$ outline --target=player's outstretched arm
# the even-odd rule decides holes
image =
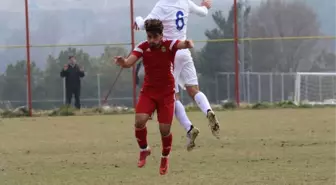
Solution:
[[[192,0],[189,0],[189,8],[191,13],[195,13],[195,14],[203,17],[207,15],[208,13],[208,9],[210,9],[212,4],[212,1],[210,0],[203,0],[201,4],[201,6],[196,5]]]
[[[145,20],[140,16],[139,16],[137,17],[136,17],[134,25],[134,29],[137,30],[144,30],[144,24]]]
[[[177,49],[184,49],[193,48],[194,46],[194,44],[192,40],[186,40],[178,42],[177,47],[176,45]]]
[[[154,8],[152,10],[147,16],[148,17],[142,18],[144,17],[139,16],[135,18],[134,29],[137,30],[145,30],[144,24],[147,19],[160,19],[160,17],[159,16],[161,11],[160,8],[159,4],[156,4]]]
[[[123,68],[129,68],[133,66],[136,62],[138,59],[139,58],[135,55],[131,54],[128,58],[125,58],[120,56],[116,56],[114,60],[116,64]]]

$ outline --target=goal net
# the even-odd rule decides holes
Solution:
[[[296,74],[295,85],[295,103],[300,104],[309,104],[336,105],[336,73],[300,73],[300,72]]]

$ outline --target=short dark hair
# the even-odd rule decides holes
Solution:
[[[149,32],[153,34],[163,34],[163,28],[164,28],[162,23],[163,22],[158,19],[147,19],[145,22],[145,28],[146,32]]]
[[[69,53],[68,55],[68,59],[70,59],[74,57],[75,59],[75,55],[73,53]]]

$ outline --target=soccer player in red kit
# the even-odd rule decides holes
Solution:
[[[160,174],[163,175],[167,173],[168,169],[168,157],[170,153],[172,145],[172,139],[171,126],[174,114],[175,96],[175,82],[173,74],[173,63],[176,51],[182,49],[193,48],[193,42],[189,40],[182,41],[176,40],[163,40],[163,25],[161,21],[157,19],[149,19],[145,21],[145,28],[147,35],[147,40],[139,44],[126,59],[119,56],[115,58],[115,63],[124,68],[128,68],[134,65],[138,59],[143,58],[143,62],[145,73],[144,81],[136,108],[135,123],[135,134],[140,150],[140,155],[138,163],[138,167],[143,167],[146,162],[146,158],[151,154],[151,150],[147,143],[147,129],[146,124],[152,114],[156,109],[157,113],[157,118],[162,140],[162,154],[160,168]]]

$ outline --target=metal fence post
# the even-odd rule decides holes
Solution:
[[[261,102],[261,83],[260,74],[258,74],[258,101]]]
[[[304,80],[305,82],[303,83],[307,84],[305,86],[305,90],[304,99],[302,100],[308,100],[309,99],[308,94],[308,84],[309,86],[308,81],[308,76],[306,75]],[[300,90],[301,92],[301,89]]]
[[[247,94],[248,104],[250,104],[250,72],[247,72]]]
[[[284,73],[281,73],[281,101],[284,101]]]
[[[97,74],[97,91],[98,95],[97,93],[98,97],[98,103],[99,107],[103,106],[101,104],[101,89],[100,78],[100,74]]]
[[[62,82],[63,80],[63,103],[66,104],[66,85],[65,78],[63,78]]]
[[[322,98],[323,100],[322,91],[322,78],[323,77],[319,76],[319,93],[321,103],[323,101]]]
[[[26,106],[28,109],[29,105],[29,90],[28,83],[26,83]],[[28,77],[26,74],[25,77],[26,82]]]
[[[227,73],[227,97],[228,95],[227,100],[230,100],[230,75],[231,74]]]
[[[219,100],[219,94],[218,90],[219,92],[218,86],[218,82],[219,84],[218,79],[218,73],[216,73],[215,76],[215,92],[216,90],[215,94],[216,98],[216,103],[219,104],[220,103]]]
[[[336,88],[335,84],[336,86],[335,81],[335,76],[332,76],[332,82],[333,86],[332,89],[333,87],[332,91],[333,95],[332,93],[332,97],[334,100],[336,95],[335,92]]]
[[[273,103],[273,74],[271,73],[269,73],[270,77],[269,76],[270,84],[270,102]]]

